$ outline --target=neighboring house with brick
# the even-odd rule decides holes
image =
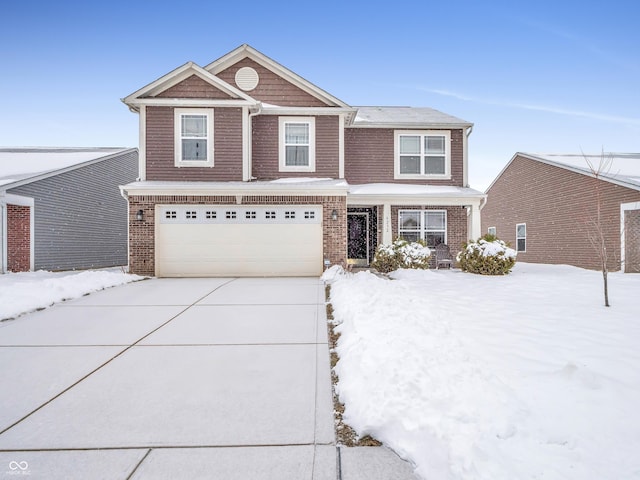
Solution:
[[[0,148],[0,273],[36,270],[65,270],[127,265],[127,204],[118,187],[137,178],[138,160],[137,149],[109,148]]]
[[[495,233],[500,239],[510,242],[518,252],[518,261],[535,263],[566,264],[592,269],[600,268],[598,257],[589,237],[593,234],[597,208],[597,190],[601,199],[601,217],[608,254],[608,269],[613,271],[640,272],[640,154],[604,154],[605,159],[611,164],[602,170],[599,181],[594,178],[586,159],[598,170],[603,155],[564,155],[516,153],[487,190],[487,201],[482,210],[482,229],[484,233]]]
[[[162,276],[212,276],[319,275],[327,264],[369,265],[377,246],[401,235],[408,239],[425,239],[430,246],[446,242],[455,253],[468,238],[480,235],[480,207],[486,195],[468,187],[468,138],[473,124],[429,108],[350,106],[251,47],[245,44],[204,67],[189,62],[123,99],[130,109],[140,115],[140,181],[121,186],[129,202],[129,266],[133,273]]]

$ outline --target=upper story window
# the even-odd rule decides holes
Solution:
[[[315,118],[311,117],[280,117],[279,122],[279,170],[285,172],[289,171],[294,172],[315,172]]]
[[[185,109],[174,109],[175,121],[175,166],[182,167],[213,167],[213,109],[199,109],[183,108]]]
[[[395,179],[418,179],[422,178],[449,179],[451,174],[450,141],[450,131],[395,131]]]

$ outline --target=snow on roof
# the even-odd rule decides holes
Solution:
[[[45,147],[2,147],[0,151],[0,186],[38,176],[50,172],[78,165],[126,150],[126,148],[67,148]]]
[[[352,126],[373,126],[388,125],[412,127],[418,127],[434,125],[441,126],[472,126],[472,123],[428,107],[393,107],[372,106],[368,107],[356,107],[358,110]]]
[[[415,196],[442,197],[484,197],[483,193],[474,189],[462,187],[407,184],[377,183],[372,184],[352,185],[349,188],[349,195],[358,196],[402,196],[406,195]]]
[[[606,165],[601,174],[606,180],[636,189],[640,189],[640,153],[608,153],[604,152],[604,158],[602,153],[596,154],[538,154],[521,153],[519,154],[539,161],[565,168],[569,167],[571,170],[586,174],[591,176],[591,171],[589,166],[587,160],[598,170],[601,160],[611,163]]]

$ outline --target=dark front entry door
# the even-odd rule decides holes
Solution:
[[[368,265],[369,249],[369,233],[368,229],[369,219],[369,214],[365,212],[360,213],[349,213],[347,217],[348,219],[348,263],[356,265]]]

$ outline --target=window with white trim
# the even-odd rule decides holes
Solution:
[[[315,117],[279,117],[279,171],[315,172]]]
[[[493,227],[488,227],[487,232],[490,235],[497,236],[497,230],[495,226]]]
[[[516,252],[526,252],[526,223],[516,224]]]
[[[175,166],[182,167],[213,167],[213,109],[177,108],[174,111],[175,131],[174,129],[175,143]]]
[[[447,244],[447,216],[445,210],[399,210],[398,214],[399,228],[398,230],[399,236],[408,241],[424,240],[428,247],[434,247],[441,243]]]
[[[404,178],[409,179],[426,178],[449,179],[451,170],[450,161],[450,148],[451,140],[449,131],[395,131],[395,178],[400,179]]]

